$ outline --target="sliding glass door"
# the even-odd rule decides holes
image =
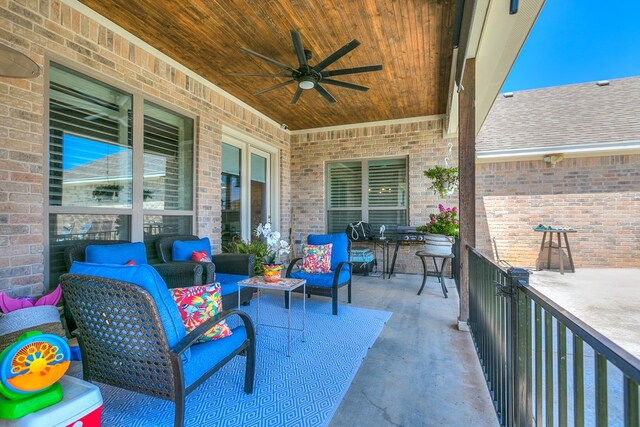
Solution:
[[[251,240],[253,232],[259,224],[270,220],[272,215],[272,194],[273,190],[272,169],[273,158],[271,153],[246,144],[222,143],[222,165],[221,184],[222,240],[223,247],[234,239]]]

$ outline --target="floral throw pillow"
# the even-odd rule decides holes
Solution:
[[[176,303],[187,333],[192,331],[205,321],[222,311],[221,290],[220,283],[217,282],[209,285],[169,289],[172,297]],[[196,342],[204,342],[227,337],[233,333],[224,319],[200,337]]]
[[[304,273],[318,274],[329,273],[331,265],[332,243],[324,245],[307,245],[303,246],[303,264],[302,269]]]
[[[198,252],[194,251],[192,253],[192,261],[201,262],[211,262],[211,259],[207,253],[206,250],[202,250]]]

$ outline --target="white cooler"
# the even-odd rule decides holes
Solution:
[[[63,400],[56,404],[14,420],[6,420],[0,419],[0,427],[99,427],[103,403],[102,397],[98,387],[90,383],[65,374],[59,381],[63,391]]]

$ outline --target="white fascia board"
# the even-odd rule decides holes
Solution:
[[[455,137],[458,133],[459,114],[458,105],[459,96],[455,79],[457,62],[458,48],[454,48],[453,51],[451,65],[451,71],[449,81],[448,97],[447,102],[447,107],[444,126],[443,125],[444,133],[444,137]]]
[[[470,31],[469,36],[466,59],[472,58],[476,57],[481,38],[484,28],[489,8],[490,0],[476,0],[476,4],[474,10],[474,14]]]
[[[475,131],[477,135],[493,104],[543,6],[545,0],[530,0],[526,2],[520,2],[518,13],[509,15],[509,2],[505,0],[492,0],[489,4],[485,15],[482,29],[476,51],[476,63]],[[484,4],[486,0],[482,0],[478,2]]]
[[[482,163],[500,161],[539,159],[543,156],[551,154],[562,154],[566,157],[578,157],[610,155],[615,155],[623,153],[633,153],[640,152],[640,140],[623,141],[604,143],[582,144],[574,144],[558,146],[524,148],[518,149],[493,150],[487,151],[478,151],[476,155],[477,160]]]
[[[253,113],[276,127],[280,128],[280,124],[274,120],[207,80],[203,77],[142,40],[90,8],[76,0],[60,0],[64,3],[108,29],[119,35],[131,43],[163,61],[193,79],[199,82],[215,92]]]

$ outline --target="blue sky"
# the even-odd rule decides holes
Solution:
[[[508,92],[640,75],[640,2],[633,0],[612,1],[608,2],[600,0],[547,0],[501,91]]]
[[[124,147],[120,147],[113,144],[109,144],[78,137],[64,133],[63,138],[63,170],[65,171],[94,161],[109,155],[114,154],[125,149]]]

